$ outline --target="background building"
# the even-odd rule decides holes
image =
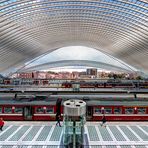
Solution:
[[[97,69],[93,68],[89,68],[91,69],[86,69],[86,75],[94,76],[97,77]]]

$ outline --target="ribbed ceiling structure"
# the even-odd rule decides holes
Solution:
[[[119,59],[139,69],[142,69],[148,72],[148,0],[78,0],[72,1],[74,0],[1,0],[0,3],[0,71],[2,71],[14,67],[16,67],[36,57],[46,53],[51,52],[59,48],[66,46],[83,46],[92,47]]]

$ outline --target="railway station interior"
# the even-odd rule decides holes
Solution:
[[[148,148],[148,0],[0,0],[0,148]],[[71,72],[65,71],[70,68],[74,70]],[[84,71],[76,71],[82,69]],[[51,71],[56,69],[58,71]]]

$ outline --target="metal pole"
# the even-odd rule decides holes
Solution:
[[[76,148],[76,121],[73,121],[73,148]]]

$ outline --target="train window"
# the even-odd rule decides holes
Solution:
[[[145,114],[146,112],[146,108],[140,107],[142,108],[138,108],[138,114]]]
[[[12,113],[12,107],[4,107],[4,113]]]
[[[2,113],[2,107],[0,107],[0,113]]]
[[[55,112],[54,111],[53,107],[47,107],[46,112],[46,113],[50,114]]]
[[[95,114],[101,114],[101,108],[95,108],[94,111]]]
[[[134,108],[130,107],[129,108],[125,108],[125,114],[133,114],[134,112]]]
[[[122,113],[122,109],[119,107],[115,107],[114,110],[114,114],[121,114]]]
[[[104,109],[106,114],[112,114],[112,108],[106,108]]]
[[[15,107],[15,111],[14,109],[15,113],[19,113],[17,114],[22,113],[23,113],[23,108],[19,107]]]
[[[44,113],[44,108],[42,107],[37,107],[36,109],[36,113],[40,113],[40,114]]]

